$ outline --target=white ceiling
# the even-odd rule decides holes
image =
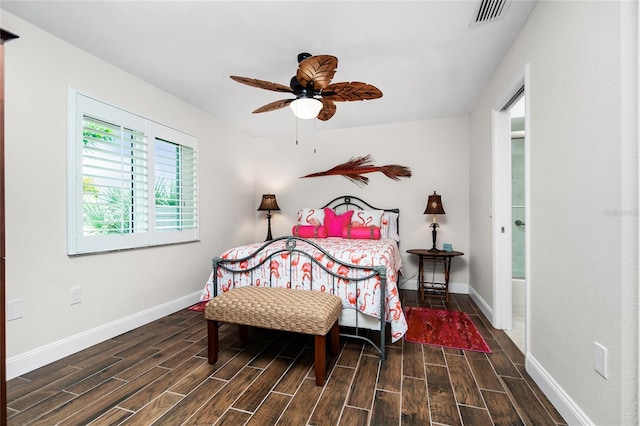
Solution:
[[[381,99],[337,104],[337,112],[330,121],[316,123],[319,130],[421,120],[465,114],[472,109],[483,87],[521,28],[536,1],[510,0],[500,19],[472,26],[480,0],[406,1],[57,1],[0,0],[1,8],[216,116],[254,136],[267,136],[290,132],[295,119],[288,108],[260,114],[250,114],[253,110],[267,103],[291,96],[242,85],[231,80],[231,74],[287,84],[297,69],[297,53],[330,54],[339,57],[338,69],[332,82],[360,81],[376,85],[384,94]]]

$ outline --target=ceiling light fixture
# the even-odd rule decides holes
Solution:
[[[317,117],[321,110],[323,106],[322,102],[318,99],[306,97],[301,97],[290,103],[290,107],[296,117],[302,119],[312,119]]]

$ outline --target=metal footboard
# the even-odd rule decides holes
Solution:
[[[380,341],[379,345],[361,333],[358,323],[358,312],[355,316],[356,321],[354,334],[344,333],[342,329],[340,335],[347,338],[353,338],[367,342],[378,352],[382,360],[385,360],[386,318],[385,314],[387,282],[386,268],[382,265],[362,266],[346,262],[335,257],[313,241],[299,237],[288,236],[274,239],[265,243],[248,256],[235,259],[228,259],[217,257],[213,259],[213,284],[214,298],[222,287],[223,291],[234,287],[248,285],[275,286],[284,287],[284,285],[278,285],[275,278],[280,278],[277,271],[288,269],[288,277],[287,288],[323,291],[339,295],[343,300],[343,309],[360,310],[359,299],[360,287],[364,281],[373,280],[379,283],[380,310],[377,314],[380,321]],[[296,256],[296,264],[303,260],[303,277],[296,277],[294,267],[294,253]],[[352,305],[347,296],[349,291],[356,296],[356,303]],[[327,273],[317,280],[314,272],[320,269]],[[278,262],[278,268],[274,275],[274,262]],[[268,276],[264,275],[268,270]]]

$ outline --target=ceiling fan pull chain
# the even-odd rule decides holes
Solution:
[[[299,132],[298,127],[298,120],[299,120],[296,116],[295,120],[296,124],[296,145],[300,144],[299,143],[298,136]]]

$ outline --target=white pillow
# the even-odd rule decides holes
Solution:
[[[309,208],[305,208],[298,211],[298,224],[301,225],[321,226],[324,225],[324,218],[325,216],[323,208],[314,208],[316,209]]]
[[[365,227],[370,226],[374,226],[381,227],[381,219],[384,212],[383,210],[355,210],[351,219],[351,226]]]
[[[398,220],[399,214],[394,212],[389,212],[385,211],[382,216],[381,223],[381,236],[384,237],[393,239],[399,243],[400,239],[398,232]]]

